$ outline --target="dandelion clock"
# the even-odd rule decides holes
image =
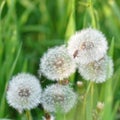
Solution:
[[[95,61],[85,65],[80,65],[78,69],[79,69],[79,72],[81,75],[85,80],[89,80],[97,83],[101,83],[105,81],[112,76],[113,72],[113,62],[111,58],[107,56],[104,56],[104,57],[100,59],[97,61]]]
[[[107,42],[105,37],[102,32],[99,31],[95,29],[89,28],[85,29],[82,29],[84,30],[77,32],[73,35],[71,37],[68,43],[68,49],[69,53],[74,59],[77,63],[83,64],[87,64],[93,61],[98,60],[104,56],[106,54],[108,46],[107,48]]]
[[[9,83],[8,89],[7,92],[7,100],[10,106],[11,106],[16,109],[20,112],[21,112],[26,109],[29,110],[33,108],[38,107],[36,106],[40,103],[41,91],[41,87],[38,79],[34,76],[29,74],[21,73],[13,77]]]
[[[49,112],[56,112],[58,111],[62,113],[66,113],[70,111],[73,107],[75,104],[77,100],[77,96],[75,92],[67,85],[53,84],[55,85],[51,85],[47,87],[44,91],[42,95],[42,104],[45,110]]]
[[[53,80],[58,80],[56,81],[62,80],[69,77],[71,74],[75,72],[76,66],[74,62],[68,53],[68,52],[65,46],[63,44],[62,46],[58,46],[50,49],[44,54],[40,61],[40,68],[39,72],[41,75],[41,73],[46,77],[49,79],[55,81]]]

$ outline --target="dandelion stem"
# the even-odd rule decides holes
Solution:
[[[83,109],[84,113],[83,111],[84,115],[86,115],[86,109],[87,97],[88,93],[89,93],[93,83],[91,81],[88,86],[84,97]]]
[[[85,97],[87,97],[87,93],[88,94],[93,83],[94,82],[90,82],[87,88]]]
[[[79,4],[86,7],[89,7],[91,5],[88,3],[79,1]]]
[[[28,110],[26,110],[26,114],[27,120],[32,120],[31,112]]]
[[[91,90],[91,109],[93,109],[93,101],[94,103],[93,99],[94,87],[94,83],[92,81]]]
[[[66,115],[64,113],[64,120],[66,120]]]

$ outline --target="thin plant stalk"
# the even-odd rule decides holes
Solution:
[[[31,112],[28,110],[26,110],[26,116],[27,120],[32,120]]]
[[[66,115],[64,113],[64,120],[66,120]]]
[[[86,107],[88,94],[91,90],[91,89],[93,82],[90,82],[87,88],[84,98],[83,107],[83,111],[85,112],[83,112],[86,117]]]

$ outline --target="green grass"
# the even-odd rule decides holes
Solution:
[[[38,76],[39,60],[40,58],[47,49],[56,45],[60,45],[67,42],[70,36],[76,31],[90,26],[96,28],[100,30],[104,33],[107,38],[109,46],[108,54],[113,58],[114,62],[114,73],[113,77],[106,82],[101,84],[92,84],[89,86],[90,83],[84,81],[84,86],[81,91],[79,88],[75,88],[80,96],[88,90],[87,99],[83,101],[85,104],[84,106],[79,96],[79,101],[75,107],[66,115],[64,115],[64,120],[93,120],[92,115],[93,109],[96,109],[96,105],[99,100],[105,103],[105,106],[102,114],[100,115],[102,118],[101,120],[120,120],[120,113],[118,112],[120,108],[120,1],[118,0],[83,0],[53,0],[55,1],[47,0],[1,0],[0,3],[0,120],[3,118],[6,119],[23,120],[27,120],[25,113],[21,115],[15,110],[8,105],[5,98],[7,85],[12,76],[20,72],[29,72]],[[31,111],[31,113],[33,120],[40,120],[44,112],[38,108]],[[81,80],[81,77],[77,74],[70,78],[73,81]],[[57,115],[57,120],[63,120],[63,116],[58,114]],[[46,82],[40,82],[44,85],[49,84]],[[46,80],[42,76],[41,81]]]

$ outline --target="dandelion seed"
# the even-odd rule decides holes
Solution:
[[[107,56],[104,57],[97,61],[95,61],[85,65],[79,65],[79,72],[85,80],[89,80],[93,81],[97,83],[101,83],[103,82],[112,76],[113,72],[113,63],[111,58]]]
[[[75,64],[72,59],[69,55],[65,46],[63,45],[59,47],[56,47],[49,49],[47,53],[44,54],[41,60],[40,68],[39,73],[41,73],[49,79],[54,80],[63,80],[64,78],[68,78],[71,74],[75,72],[76,65]]]
[[[31,109],[37,107],[37,106],[40,102],[41,92],[41,87],[38,80],[35,76],[29,74],[22,73],[18,74],[19,75],[13,77],[11,81],[9,82],[9,86],[7,92],[7,100],[10,106],[11,106],[16,109],[20,112],[21,112],[26,109],[30,110]]]
[[[77,96],[73,91],[67,84],[67,86],[63,85],[65,86],[58,84],[53,84],[55,85],[48,86],[44,91],[42,95],[42,103],[45,110],[49,112],[57,112],[58,110],[63,113],[66,113],[72,109],[75,104],[77,100]]]
[[[108,48],[107,46],[107,42],[105,37],[100,31],[90,28],[88,28],[83,30],[79,32],[78,32],[70,38],[70,39],[68,43],[68,51],[73,58],[74,58],[77,63],[86,64],[87,64],[93,61],[98,60],[104,56],[105,55]]]

